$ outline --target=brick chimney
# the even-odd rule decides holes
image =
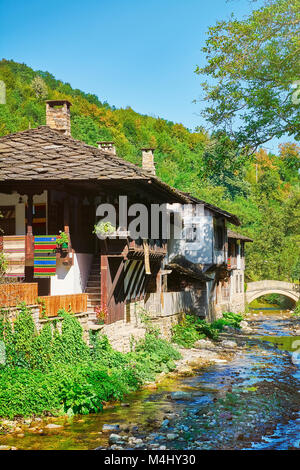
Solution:
[[[70,136],[71,134],[70,111],[71,103],[66,100],[46,100],[46,125],[53,129],[57,130],[63,134]]]
[[[142,148],[142,168],[149,173],[153,175],[156,175],[155,165],[154,158],[154,153],[153,153],[155,149],[151,148]]]
[[[97,141],[98,147],[98,148],[110,153],[114,155],[116,155],[116,149],[113,141],[99,141],[98,143]]]

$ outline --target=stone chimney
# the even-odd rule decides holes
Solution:
[[[63,134],[70,136],[71,134],[70,111],[71,103],[66,100],[46,100],[46,125],[53,129],[57,130]]]
[[[98,147],[98,148],[110,153],[113,155],[116,155],[116,149],[113,141],[99,141],[98,143],[97,141]]]
[[[155,165],[154,158],[154,153],[153,153],[155,149],[151,148],[142,148],[142,168],[149,173],[153,175],[156,175]]]

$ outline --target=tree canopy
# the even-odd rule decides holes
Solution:
[[[202,114],[214,127],[225,131],[236,139],[238,143],[252,149],[273,138],[287,135],[299,140],[300,136],[300,63],[299,59],[300,49],[300,0],[265,0],[261,7],[255,10],[246,18],[239,20],[233,14],[228,21],[219,21],[209,29],[205,47],[202,49],[206,56],[206,66],[196,68],[196,73],[207,77],[203,85],[204,99],[208,103]]]

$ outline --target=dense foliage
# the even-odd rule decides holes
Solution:
[[[278,156],[259,149],[254,157],[247,157],[235,141],[223,132],[215,132],[210,135],[200,127],[193,133],[180,124],[136,113],[131,108],[117,109],[99,101],[97,97],[72,88],[69,84],[56,79],[48,72],[35,71],[23,64],[2,60],[0,64],[0,80],[5,81],[7,92],[7,104],[0,106],[0,136],[45,124],[45,108],[44,99],[67,99],[72,102],[71,115],[73,137],[82,140],[91,145],[96,145],[97,140],[114,140],[120,156],[136,164],[141,164],[141,147],[146,146],[156,147],[157,175],[166,182],[182,190],[190,192],[199,198],[218,205],[238,215],[242,221],[242,232],[254,239],[254,244],[247,244],[247,269],[246,274],[249,281],[262,279],[297,280],[300,275],[300,211],[299,207],[300,195],[299,181],[300,149],[296,144],[288,143],[280,146]]]
[[[145,338],[132,345],[132,351],[126,354],[113,350],[106,336],[91,334],[90,347],[83,341],[81,325],[73,315],[64,311],[59,311],[62,318],[61,327],[55,324],[46,323],[40,332],[36,331],[31,311],[26,305],[22,304],[13,329],[6,310],[2,310],[0,316],[0,417],[9,417],[48,413],[56,414],[91,413],[101,410],[104,402],[123,399],[124,395],[136,389],[146,381],[153,380],[158,372],[167,372],[175,367],[174,359],[180,359],[180,353],[169,343],[160,337],[158,332],[147,331]],[[4,342],[5,348],[1,348]]]
[[[208,323],[204,320],[192,315],[186,315],[181,322],[172,328],[172,341],[181,346],[188,348],[193,346],[197,340],[207,338],[214,340],[219,339],[219,332],[223,330],[226,325],[235,328],[240,328],[240,323],[243,319],[242,315],[231,312],[223,312],[222,318],[218,319],[211,323]]]
[[[197,73],[206,75],[207,80],[203,85],[207,106],[203,114],[213,125],[230,133],[241,143],[250,147],[256,146],[269,140],[274,136],[279,137],[286,135],[292,136],[299,140],[300,134],[299,78],[300,74],[299,45],[300,5],[298,0],[264,0],[258,3],[253,1],[254,9],[249,15],[240,20],[233,15],[227,20],[219,21],[209,29],[208,36],[203,52],[207,55],[205,67],[195,69]]]

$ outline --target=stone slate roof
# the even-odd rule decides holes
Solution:
[[[179,275],[205,282],[213,280],[210,277],[203,273],[201,269],[197,265],[192,262],[188,260],[182,255],[176,255],[165,267],[165,269],[170,269],[178,273]]]
[[[252,239],[248,237],[237,233],[231,230],[227,230],[227,234],[228,238],[237,239],[247,242],[253,242],[253,239]]]
[[[132,180],[151,181],[182,202],[187,202],[181,193],[139,167],[124,160],[104,150],[86,144],[56,131],[47,126],[39,126],[39,127],[14,134],[10,134],[0,138],[0,182],[21,181],[82,180]]]
[[[189,193],[181,193],[183,194],[187,197],[188,197],[190,203],[202,204],[207,208],[216,213],[219,214],[228,219],[228,223],[229,222],[237,226],[241,225],[239,218],[235,215],[218,207],[197,198],[193,196]]]

